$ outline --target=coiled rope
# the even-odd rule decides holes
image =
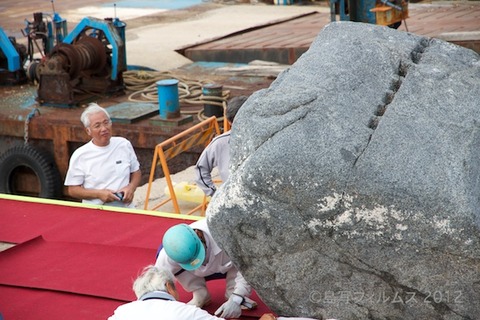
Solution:
[[[128,100],[134,102],[138,102],[153,101],[158,102],[158,92],[156,82],[161,80],[170,79],[174,79],[178,80],[179,102],[194,105],[214,105],[226,108],[226,103],[231,93],[227,90],[222,91],[222,96],[211,96],[203,95],[202,87],[204,83],[197,81],[178,77],[169,72],[134,70],[123,72],[123,77],[126,89],[134,92],[129,95]],[[200,111],[180,110],[181,114],[197,114],[198,119],[201,121],[207,118],[204,114],[203,107]],[[223,117],[218,117],[218,122],[223,121]]]

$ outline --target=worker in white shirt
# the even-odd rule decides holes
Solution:
[[[206,311],[199,308],[193,305],[189,305],[182,302],[178,302],[178,293],[176,289],[174,276],[170,271],[150,265],[146,267],[138,278],[134,282],[133,287],[137,300],[120,306],[115,310],[113,315],[108,318],[108,320],[156,320],[160,319],[165,320],[225,320],[210,314]],[[281,320],[286,318],[277,318],[272,314],[265,314],[259,320]],[[289,319],[305,319],[303,318],[287,318]]]
[[[136,280],[133,285],[133,289],[138,300],[119,306],[107,320],[155,320],[159,319],[166,320],[217,320],[222,319],[208,313],[208,312],[195,306],[176,301],[178,298],[178,293],[175,286],[175,279],[173,275],[170,271],[152,266],[148,266]]]
[[[172,227],[165,232],[161,248],[158,254],[156,262],[157,267],[165,268],[171,271],[186,291],[193,293],[193,299],[187,304],[192,304],[198,307],[202,307],[212,301],[206,286],[206,281],[209,277],[213,279],[226,278],[226,291],[225,296],[227,300],[214,314],[225,318],[240,318],[242,307],[252,309],[257,306],[256,302],[248,298],[251,293],[251,287],[234,265],[231,260],[212,238],[205,219],[189,224],[179,224]]]

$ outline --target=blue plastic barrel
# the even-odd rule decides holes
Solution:
[[[159,113],[161,119],[169,119],[176,118],[180,117],[179,96],[178,89],[178,79],[165,79],[156,82],[158,91]]]
[[[277,5],[289,5],[295,2],[293,1],[295,0],[274,0],[274,4]]]

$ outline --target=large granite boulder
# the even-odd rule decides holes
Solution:
[[[480,319],[480,58],[475,52],[448,43],[378,26],[358,23],[342,22],[329,24],[321,31],[309,50],[268,88],[252,95],[240,111],[233,126],[231,145],[231,175],[213,198],[207,212],[209,225],[216,240],[225,249],[265,303],[279,315],[350,320],[356,319],[435,320]]]

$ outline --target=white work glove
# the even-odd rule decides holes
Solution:
[[[207,289],[205,288],[200,288],[200,289],[193,291],[193,298],[187,303],[190,305],[194,305],[200,308],[201,308],[206,305],[208,305],[211,301],[211,297]]]
[[[215,311],[215,315],[220,317],[223,318],[239,318],[241,315],[241,306],[240,306],[243,301],[243,297],[240,296],[235,294],[232,294],[228,300]]]

